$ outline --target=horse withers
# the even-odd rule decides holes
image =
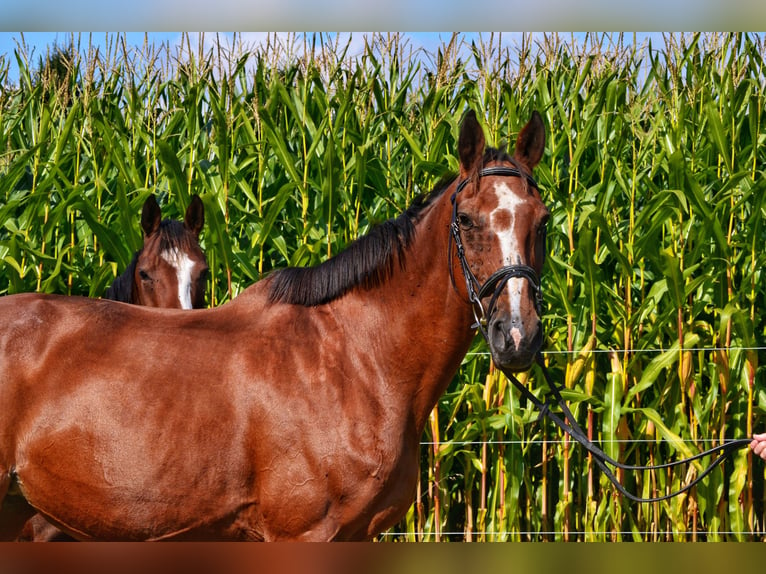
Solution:
[[[13,539],[29,516],[36,512],[79,540],[366,540],[399,522],[413,502],[419,470],[419,442],[429,414],[454,376],[476,333],[476,319],[487,334],[492,357],[505,370],[526,370],[542,344],[539,277],[543,263],[547,212],[531,174],[544,152],[544,128],[537,112],[520,132],[513,155],[485,146],[484,132],[472,111],[462,121],[458,143],[459,173],[331,259],[314,268],[289,268],[271,274],[222,307],[189,312],[117,304],[107,301],[34,294],[13,295],[0,300],[0,532]]]

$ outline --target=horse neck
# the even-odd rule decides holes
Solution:
[[[421,215],[411,244],[407,249],[403,268],[397,262],[393,275],[365,299],[366,306],[377,306],[378,315],[385,329],[378,328],[373,335],[376,342],[387,356],[381,358],[393,366],[392,385],[411,410],[419,436],[430,413],[457,371],[473,339],[473,315],[464,292],[459,294],[450,277],[451,264],[457,285],[462,285],[462,274],[454,259],[450,261],[449,250],[454,248],[449,239],[449,226],[451,219],[450,197],[446,193]]]

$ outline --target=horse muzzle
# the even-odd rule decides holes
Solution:
[[[543,331],[542,324],[539,319],[527,327],[520,321],[505,314],[490,318],[487,328],[487,339],[493,360],[499,368],[515,372],[527,370],[532,364],[542,345],[543,339]]]

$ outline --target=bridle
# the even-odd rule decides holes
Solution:
[[[561,389],[552,379],[543,358],[540,351],[536,357],[550,391],[544,402],[525,387],[513,373],[499,366],[498,367],[521,393],[523,402],[530,401],[540,412],[538,421],[546,417],[580,444],[593,456],[593,460],[619,492],[632,501],[641,503],[663,501],[689,490],[714,470],[731,452],[749,445],[750,439],[737,439],[726,442],[685,459],[658,465],[628,465],[615,460],[592,442],[581,428],[561,395]],[[542,317],[543,299],[539,276],[531,266],[521,264],[504,266],[492,274],[482,286],[473,273],[466,259],[458,222],[457,197],[461,190],[471,181],[471,176],[459,181],[451,198],[453,208],[450,226],[449,266],[452,283],[455,287],[452,262],[452,241],[465,279],[468,297],[476,320],[471,329],[478,328],[488,343],[489,339],[486,328],[495,310],[497,299],[510,278],[525,278],[534,292],[538,317]],[[720,453],[694,480],[677,490],[661,496],[642,498],[628,492],[608,466],[630,471],[640,471],[666,469],[694,461],[715,453]],[[478,177],[499,176],[522,178],[539,190],[536,181],[528,174],[515,167],[494,166],[478,171]],[[481,301],[492,292],[492,297],[485,311]],[[552,404],[557,404],[564,418],[551,411]]]
[[[460,181],[451,197],[452,207],[452,216],[450,226],[451,231],[449,252],[450,264],[450,276],[454,287],[453,267],[451,261],[453,251],[451,245],[454,240],[458,259],[465,279],[467,293],[476,321],[472,328],[479,328],[486,340],[487,336],[486,328],[489,320],[494,313],[498,297],[508,281],[512,278],[522,278],[527,280],[535,294],[535,303],[538,316],[542,316],[543,296],[539,278],[535,270],[531,266],[520,264],[503,266],[492,274],[482,285],[471,270],[465,256],[465,250],[462,242],[458,220],[457,201],[457,196],[473,178],[467,177]],[[515,167],[495,166],[483,169],[478,172],[478,177],[500,176],[524,178],[537,189],[538,185],[532,177]],[[492,297],[486,311],[481,301],[492,292]]]

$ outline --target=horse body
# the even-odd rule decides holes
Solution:
[[[126,270],[116,278],[104,295],[105,299],[155,307],[193,309],[205,307],[205,284],[208,268],[205,256],[199,245],[199,235],[204,224],[204,206],[199,196],[193,195],[183,221],[162,220],[160,208],[154,196],[149,196],[143,204],[141,222],[144,238],[143,247],[135,253]],[[70,539],[37,514],[28,521],[18,540],[48,541]]]
[[[383,338],[388,318],[380,315],[380,329],[358,330],[342,344],[321,345],[352,324],[340,302],[320,316],[301,306],[298,316],[264,304],[261,297],[249,297],[191,315],[70,298],[64,302],[55,296],[29,295],[26,301],[0,300],[0,319],[12,322],[0,344],[4,355],[14,354],[13,373],[0,365],[0,380],[13,382],[0,386],[0,403],[22,416],[3,419],[0,435],[19,437],[12,450],[4,440],[0,452],[3,470],[11,469],[18,488],[32,506],[67,533],[79,539],[147,539],[171,537],[210,537],[216,529],[221,537],[278,539],[316,536],[323,539],[368,537],[391,523],[411,503],[417,476],[418,441],[428,411],[402,407],[418,403],[414,392],[423,379],[439,379],[411,359],[400,362],[394,374],[380,370],[381,353],[411,356],[409,348],[369,349],[365,341]],[[112,346],[135,346],[139,340],[152,361],[130,359],[103,361]],[[82,525],[72,519],[83,514],[84,503],[93,521]],[[376,494],[386,482],[399,485],[392,493]],[[11,319],[21,303],[27,308],[23,319]],[[302,516],[302,520],[281,524],[285,515]],[[456,370],[455,361],[446,361],[441,370]],[[82,325],[79,330],[61,329],[70,324]],[[114,334],[114,323],[122,325],[121,333]]]
[[[106,522],[106,537],[110,537],[107,523],[125,511],[124,501],[143,490],[128,513],[140,518],[141,508],[171,476],[164,477],[169,460],[185,466],[185,453],[180,449],[174,457],[173,448],[188,449],[190,445],[176,445],[160,440],[175,431],[184,439],[184,416],[194,417],[199,433],[221,434],[219,418],[213,426],[206,417],[206,408],[223,414],[219,395],[205,396],[205,388],[196,389],[195,379],[189,379],[186,387],[167,392],[179,369],[196,367],[193,354],[182,358],[174,341],[178,320],[170,324],[147,317],[143,308],[77,298],[25,295],[17,303],[11,298],[0,300],[0,315],[11,327],[0,340],[3,356],[13,356],[15,364],[0,363],[0,402],[6,411],[18,413],[16,417],[3,419],[2,437],[14,433],[18,438],[12,453],[2,448],[3,469],[13,468],[21,489],[36,509],[78,539],[93,525],[70,526],[69,512],[82,512],[82,503],[95,506],[97,500],[110,509],[109,513],[95,513]],[[167,362],[149,364],[133,357],[102,359],[111,356],[114,346],[132,345],[137,338],[144,339],[143,351],[167,356]],[[189,331],[184,331],[176,345],[189,344]],[[16,316],[19,303],[27,309],[23,316]],[[190,395],[194,391],[203,402],[196,403]],[[114,329],[117,323],[134,333]],[[173,402],[184,410],[169,408]],[[198,471],[190,473],[196,483]],[[182,465],[178,472],[192,470]]]
[[[399,521],[413,500],[418,476],[419,440],[429,414],[459,366],[473,338],[474,311],[465,286],[450,281],[462,273],[449,236],[453,209],[448,197],[455,184],[403,218],[413,221],[413,236],[387,257],[381,277],[373,278],[365,270],[337,292],[291,302],[290,273],[279,272],[253,286],[224,306],[190,313],[44,295],[20,295],[0,299],[0,401],[6,415],[0,422],[0,532],[6,535],[36,510],[76,539],[148,540],[157,539],[335,540],[369,539]],[[480,189],[499,187],[500,178],[489,176],[471,186],[459,201],[465,221],[466,248],[476,277],[485,280],[500,263],[497,234],[480,219],[501,203],[490,191],[483,191],[490,206],[481,205]],[[507,365],[527,368],[529,352],[521,339],[535,339],[531,289],[510,279],[508,299],[526,307],[510,311],[505,300],[496,304],[510,326],[492,353],[505,358]],[[461,151],[461,176],[474,177],[481,161],[474,148],[484,148],[483,134],[469,152]],[[537,223],[545,209],[534,190],[518,187],[535,202]],[[539,267],[533,241],[520,257]],[[298,272],[294,279],[313,285],[311,281]],[[476,137],[477,122],[465,121]],[[402,238],[404,226],[390,234]]]

